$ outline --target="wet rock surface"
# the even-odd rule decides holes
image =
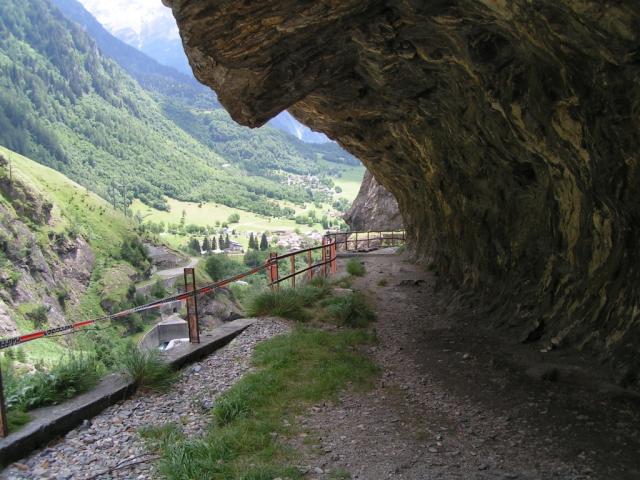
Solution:
[[[258,342],[288,331],[289,327],[280,320],[263,319],[248,328],[229,344],[200,362],[183,368],[175,386],[167,393],[139,392],[134,397],[106,409],[100,415],[88,420],[61,439],[55,441],[26,458],[7,467],[0,475],[1,479],[12,480],[61,479],[70,480],[91,478],[110,479],[155,479],[159,477],[153,470],[153,459],[138,433],[141,428],[174,423],[187,435],[196,436],[204,433],[210,421],[209,412],[214,405],[217,397],[251,369],[250,360],[253,349]],[[140,461],[141,463],[111,471],[115,467],[120,467]]]
[[[510,323],[526,328],[536,318],[532,341],[590,349],[638,379],[640,317],[637,312],[640,239],[640,162],[637,133],[640,127],[640,66],[639,59],[640,11],[635,0],[604,2],[593,0],[453,0],[424,2],[380,0],[280,1],[162,0],[173,9],[190,63],[198,79],[216,90],[220,101],[238,123],[257,127],[284,109],[312,128],[325,133],[361,159],[377,180],[397,198],[414,251],[456,284],[485,293],[495,327]]]
[[[372,391],[343,393],[337,402],[315,405],[303,421],[304,431],[292,443],[308,452],[302,460],[308,478],[401,479],[486,480],[493,479],[631,480],[640,478],[640,416],[637,401],[620,398],[576,383],[529,377],[526,370],[541,359],[590,372],[591,384],[602,374],[597,366],[565,350],[543,353],[526,345],[515,345],[477,324],[473,308],[463,307],[449,291],[435,289],[436,277],[392,256],[364,259],[368,274],[354,283],[354,288],[363,290],[375,302],[378,318],[375,327],[380,343],[366,351],[383,369]],[[388,286],[380,287],[378,281],[385,278]]]

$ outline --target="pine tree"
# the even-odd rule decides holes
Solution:
[[[217,245],[216,238],[215,236],[212,236],[210,246],[211,244],[211,250],[216,250],[218,249]]]
[[[259,246],[261,251],[265,251],[268,250],[269,247],[267,238],[266,233],[263,232],[262,236],[261,237],[260,244]]]
[[[192,238],[189,244],[189,247],[193,252],[197,254],[201,254],[201,247],[199,242],[197,238]]]
[[[224,238],[222,234],[220,234],[218,240],[218,245],[220,250],[224,250],[226,248],[225,245]]]
[[[251,249],[255,249],[255,239],[252,231],[250,234],[248,248]]]
[[[230,241],[229,236],[230,235],[226,234],[225,241],[225,248],[229,249],[231,245]]]
[[[205,236],[202,243],[202,250],[206,252],[209,252],[211,249],[211,244],[210,246],[209,238]]]

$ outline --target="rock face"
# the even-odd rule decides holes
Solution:
[[[635,375],[640,355],[639,258],[640,246],[640,9],[636,0],[601,1],[597,0],[329,0],[318,2],[287,0],[234,1],[230,0],[164,0],[176,17],[189,60],[197,78],[215,89],[221,102],[239,124],[259,126],[284,109],[314,129],[324,132],[362,160],[378,181],[396,196],[414,249],[453,282],[487,293],[494,315],[515,327],[532,328],[528,339],[593,349]]]
[[[366,171],[358,194],[351,208],[345,213],[344,218],[347,223],[353,231],[394,230],[401,229],[403,224],[397,201],[393,195],[381,185],[376,180],[370,172]]]

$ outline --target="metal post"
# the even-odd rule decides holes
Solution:
[[[186,301],[187,311],[187,317],[190,343],[200,343],[199,327],[198,322],[198,318],[197,299],[195,294],[187,297]],[[184,274],[185,292],[187,293],[195,291],[195,268],[184,268]]]
[[[357,252],[359,248],[358,241],[358,233],[356,230],[355,235],[355,251]]]
[[[295,255],[289,256],[290,260],[290,272],[292,276],[290,278],[291,288],[295,288],[296,284],[295,279],[296,275],[295,274],[296,270],[295,261]]]
[[[268,273],[270,282],[271,289],[279,288],[279,284],[277,282],[279,278],[278,263],[277,257],[278,257],[277,252],[270,252],[269,257],[269,261],[270,265],[268,269]]]
[[[349,251],[348,250],[348,240],[349,234],[347,231],[345,234],[345,252]]]
[[[323,238],[322,243],[322,250],[321,248],[322,254],[322,267],[321,271],[325,277],[327,276],[326,267],[326,263],[325,265],[326,259],[326,240],[327,239]]]
[[[367,250],[371,249],[370,248],[370,233],[371,232],[367,231]]]
[[[308,279],[310,282],[313,278],[313,274],[312,261],[312,253],[310,249],[308,252],[307,250],[307,264],[308,268],[307,273]]]
[[[330,248],[331,262],[330,267],[331,265],[331,273],[333,274],[337,273],[337,265],[336,260],[337,256],[336,247],[336,243],[335,241],[331,244]]]
[[[4,390],[2,378],[2,373],[0,369],[0,437],[5,438],[8,434],[8,426],[6,416],[6,411],[4,395]]]

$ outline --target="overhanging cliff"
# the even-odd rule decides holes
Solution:
[[[487,292],[496,306],[495,317],[526,328],[546,342],[592,348],[634,373],[640,341],[639,272],[640,230],[640,138],[640,8],[635,0],[604,2],[593,0],[435,0],[431,1],[331,0],[316,2],[285,0],[235,1],[209,0],[163,0],[173,9],[195,76],[216,90],[220,101],[238,123],[258,127],[285,108],[308,126],[325,133],[358,157],[399,202],[412,245],[420,257],[434,263],[442,275],[463,286]]]

